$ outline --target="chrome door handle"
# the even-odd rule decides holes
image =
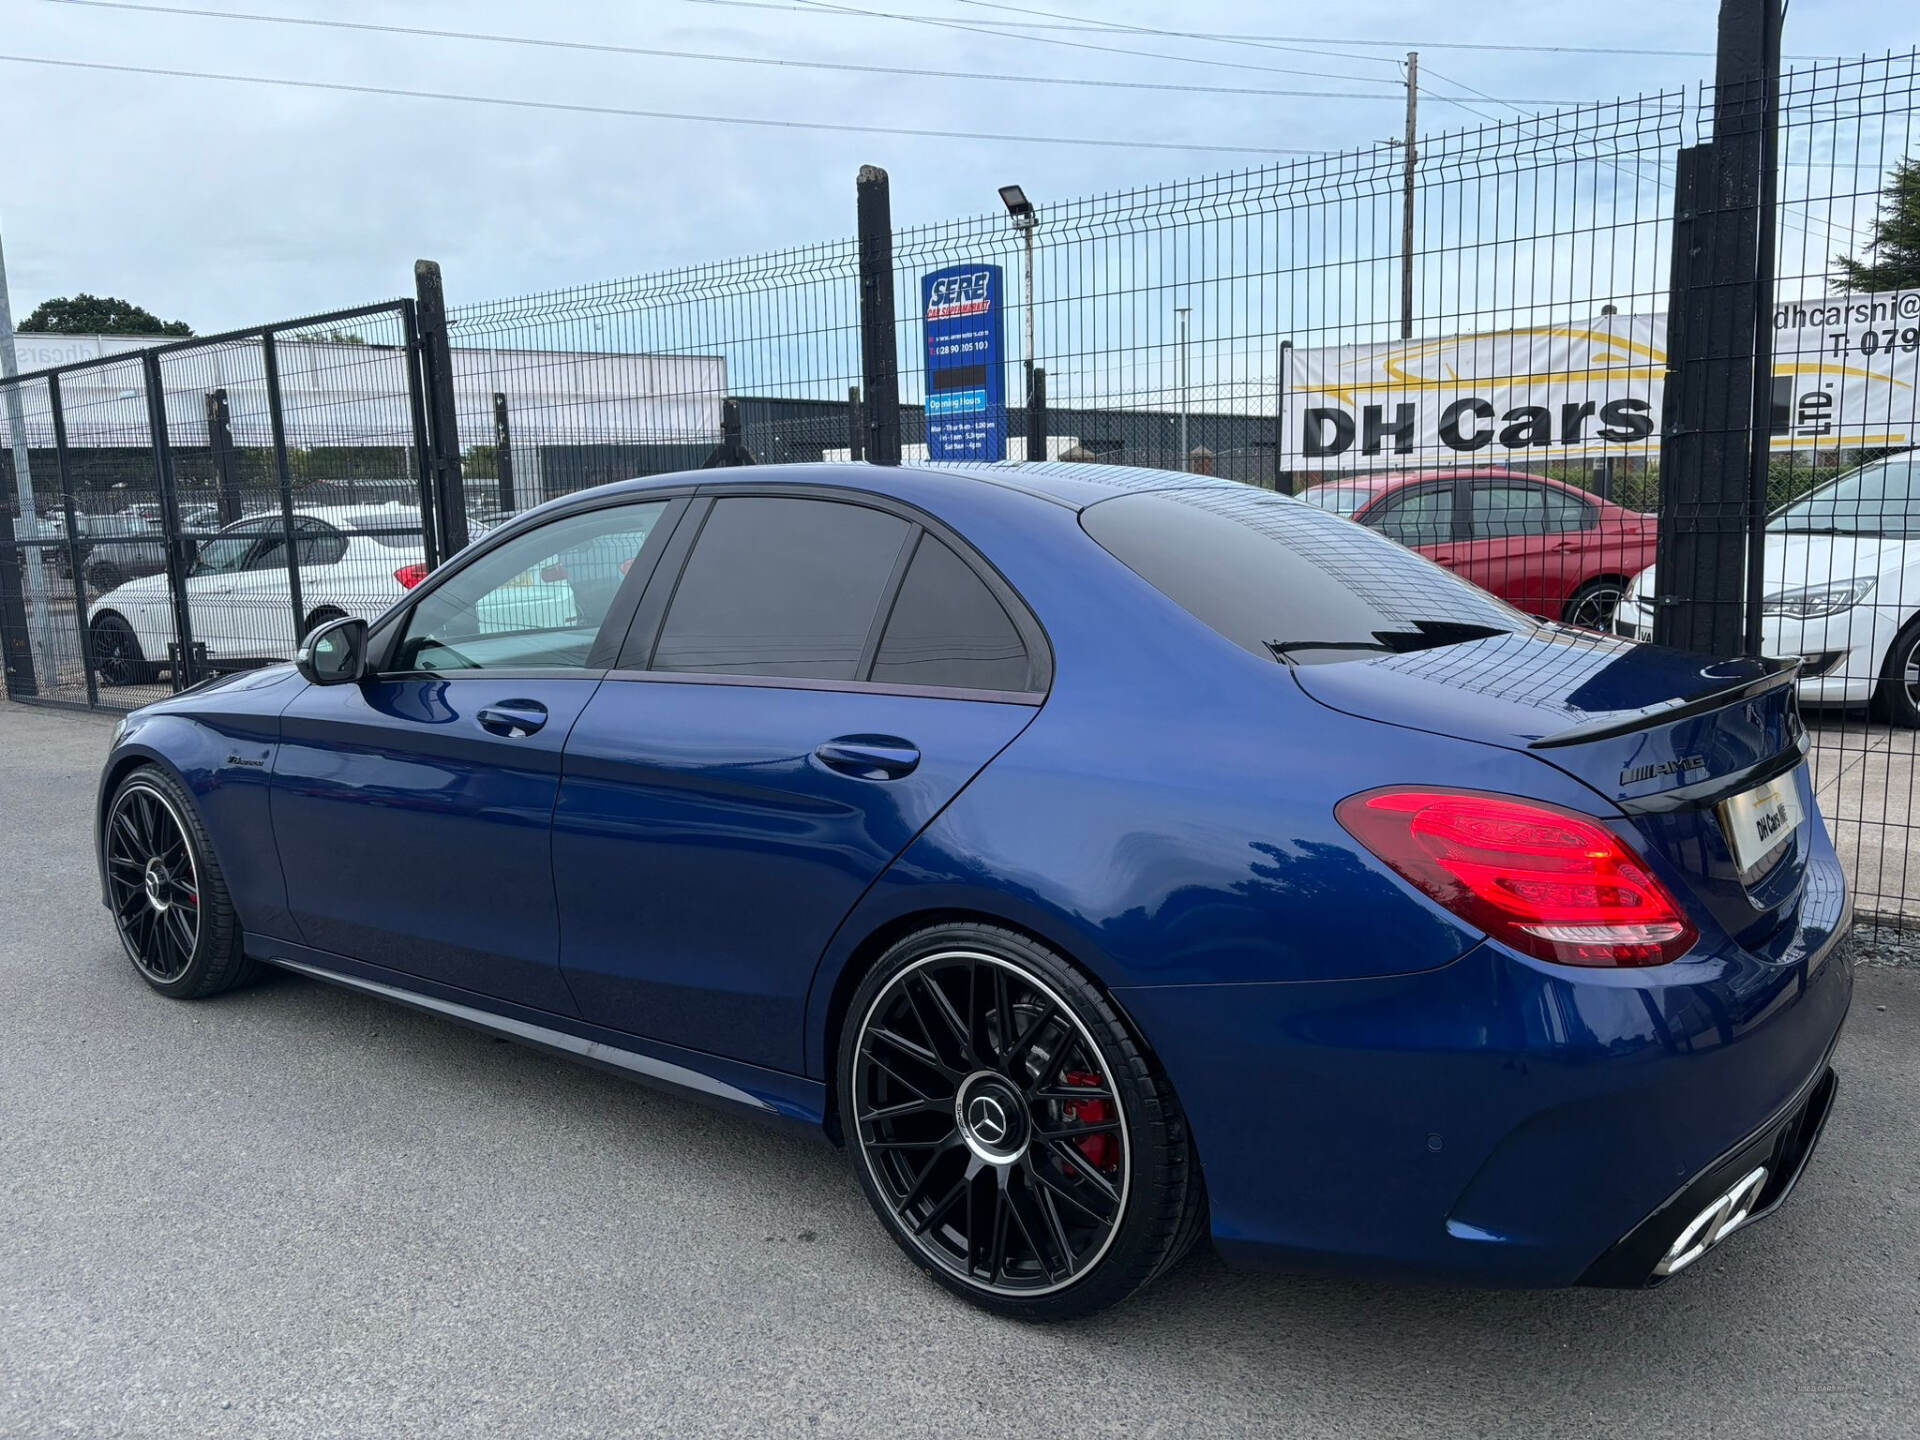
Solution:
[[[536,701],[524,699],[502,700],[480,709],[475,716],[481,727],[490,733],[505,738],[521,738],[539,731],[547,722],[548,712],[545,706]]]

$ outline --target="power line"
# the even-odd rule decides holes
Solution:
[[[217,9],[140,3],[136,0],[40,0],[62,8],[78,8],[429,38],[627,56],[911,77],[1277,98],[1384,100],[1400,103],[1402,91],[1337,91],[1224,86],[1061,76],[1045,76],[945,70],[681,50],[535,36],[434,28]],[[1549,98],[1518,98],[1511,103],[1558,106],[1583,103]]]
[[[1278,47],[1297,45],[1326,45],[1388,49],[1400,51],[1449,49],[1520,53],[1604,55],[1646,57],[1715,58],[1716,51],[1702,50],[1483,42],[1354,38],[1342,36],[1290,36],[1252,32],[1164,30],[1152,32],[1172,38],[1237,43],[1266,43]],[[1101,33],[1114,23],[1081,20],[1069,22],[993,21],[1002,31],[1060,31]],[[695,3],[726,4],[741,8],[822,13],[823,9],[844,9],[848,7],[812,7],[807,0],[691,0]],[[926,23],[948,23],[930,17],[847,9],[847,13]],[[1782,59],[1815,60],[1845,58],[1822,54],[1790,54]],[[1342,58],[1371,61],[1376,57],[1349,54]]]
[[[1283,98],[1399,100],[1396,91],[1369,92],[1222,86],[1077,77],[1006,74],[752,56],[517,35],[140,3],[133,0],[40,0],[56,6],[325,29],[522,46],[567,51],[912,77]],[[1553,104],[1565,102],[1531,99],[1520,103]]]
[[[1058,144],[1114,148],[1275,155],[1322,155],[1325,149],[1042,135],[960,131],[690,113],[333,82],[0,54],[0,61],[61,68],[321,90],[345,93],[460,102],[595,115],[765,128],[940,139],[961,139],[1030,144]]]
[[[761,10],[796,10],[800,13],[889,20],[980,35],[1003,41],[1010,38],[1006,29],[988,25],[893,12],[868,10],[853,6],[826,3],[822,0],[799,0],[795,3],[772,3],[768,0],[687,0],[691,3]],[[1348,74],[1330,74],[1322,70],[1304,70],[1243,62],[1174,55],[1043,36],[1032,36],[1038,43],[1130,58],[1275,74],[1304,75],[1322,79],[1340,79],[1368,82],[1372,77]]]
[[[1073,29],[1125,33],[1179,39],[1212,39],[1190,32],[1101,20],[1088,20],[1075,16],[1003,3],[999,0],[955,0],[971,7],[1039,16],[1052,20],[1070,22]],[[1298,44],[1248,40],[1243,42],[1267,49],[1347,60],[1366,60],[1374,63],[1395,64],[1391,58],[1355,55],[1348,52],[1306,48]]]

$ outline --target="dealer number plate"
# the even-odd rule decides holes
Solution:
[[[1753,872],[1790,838],[1805,817],[1799,795],[1797,769],[1720,803],[1720,821],[1739,869],[1744,875]]]

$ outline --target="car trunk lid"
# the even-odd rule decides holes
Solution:
[[[1524,751],[1574,776],[1627,813],[1645,843],[1680,874],[1719,927],[1743,942],[1755,944],[1791,917],[1799,898],[1811,838],[1812,795],[1801,767],[1807,742],[1794,699],[1792,662],[1744,659],[1721,661],[1550,626],[1340,663],[1300,665],[1294,677],[1311,698],[1344,713]],[[1725,803],[1773,781],[1792,791],[1792,799],[1779,802],[1802,817],[1786,840],[1744,870],[1736,859],[1728,828],[1752,819]]]

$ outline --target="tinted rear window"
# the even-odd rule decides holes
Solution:
[[[805,499],[742,497],[717,500],[678,583],[652,662],[660,670],[841,680],[855,679],[872,623],[910,527],[898,517],[852,504]]]
[[[1363,526],[1275,493],[1221,487],[1123,496],[1091,505],[1082,515],[1083,527],[1102,547],[1218,633],[1256,654],[1296,663],[1320,663],[1416,649],[1532,628],[1529,619],[1477,587]]]
[[[1031,688],[1027,650],[1011,619],[980,577],[946,545],[931,535],[924,535],[915,551],[879,646],[871,678],[882,682],[990,690],[1025,691]]]

